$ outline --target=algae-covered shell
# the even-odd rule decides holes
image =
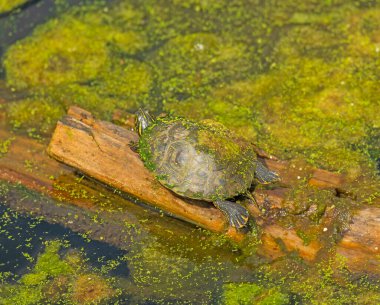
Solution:
[[[222,125],[211,121],[198,123],[179,118],[158,118],[154,123],[148,126],[140,138],[139,147],[139,152],[147,168],[151,170],[162,184],[176,193],[189,198],[213,201],[227,199],[246,192],[253,182],[257,159],[256,155],[252,148]]]

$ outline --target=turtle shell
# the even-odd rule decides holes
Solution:
[[[237,137],[230,131],[222,125],[212,121],[197,123],[180,118],[160,118],[144,130],[139,142],[139,152],[146,167],[154,173],[159,182],[176,193],[185,197],[210,201],[220,200],[230,198],[245,192],[252,185],[257,159],[255,152],[245,141]]]

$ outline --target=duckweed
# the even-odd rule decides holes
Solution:
[[[59,255],[59,249],[65,245],[56,239],[45,243],[45,251],[38,256],[34,266],[29,273],[24,274],[15,284],[8,284],[0,286],[0,302],[3,304],[15,304],[20,305],[35,304],[39,304],[47,302],[51,299],[65,301],[65,304],[84,304],[95,303],[109,298],[114,295],[116,291],[112,289],[106,281],[98,275],[85,273],[84,267],[79,264],[71,265],[70,255],[64,258]],[[83,280],[86,284],[83,288]],[[61,296],[57,294],[64,292]]]
[[[13,137],[0,141],[0,158],[7,154],[11,145],[12,141],[16,140],[14,139],[16,138]]]
[[[378,159],[370,148],[364,145],[369,130],[377,127],[380,123],[376,113],[378,90],[376,79],[378,63],[377,48],[378,41],[377,8],[359,9],[352,5],[337,1],[334,5],[313,3],[292,5],[282,5],[269,15],[268,6],[261,7],[261,15],[247,10],[239,1],[229,4],[207,4],[197,1],[186,4],[149,1],[142,5],[123,3],[106,11],[77,9],[39,27],[32,36],[17,43],[8,50],[4,60],[9,85],[16,88],[39,87],[41,92],[65,107],[76,104],[94,112],[103,118],[110,119],[114,110],[121,109],[133,111],[142,105],[153,110],[161,109],[195,119],[214,119],[282,158],[304,157],[310,164],[336,171],[349,171],[368,162],[369,153],[374,167]],[[279,35],[278,41],[267,39],[272,35]],[[130,58],[139,53],[139,61]],[[22,121],[14,120],[16,127]],[[246,36],[251,28],[252,37]],[[250,20],[243,28],[244,20]],[[186,19],[181,13],[187,11]],[[86,66],[81,64],[85,57]],[[69,50],[68,45],[76,46]],[[325,141],[327,133],[330,140]]]
[[[160,50],[153,55],[152,62],[158,70],[159,75],[161,95],[165,102],[172,101],[176,102],[196,97],[200,97],[205,98],[212,87],[219,83],[246,76],[252,65],[247,55],[248,47],[242,43],[237,43],[233,41],[223,41],[219,36],[212,34],[196,33],[188,35],[176,37],[167,42]]]
[[[58,253],[59,250],[62,246],[61,242],[56,240],[54,241],[46,242],[45,250],[37,258],[35,265],[32,270],[21,277],[16,284],[9,284],[1,286],[0,289],[2,293],[0,297],[1,304],[39,304],[47,301],[46,297],[53,297],[53,294],[59,293],[59,287],[56,287],[57,291],[50,290],[50,294],[48,286],[52,289],[51,283],[59,279],[62,281],[62,285],[71,285],[70,281],[76,281],[75,276],[76,270],[74,266],[69,263],[66,259],[62,259]],[[101,298],[110,297],[109,293]],[[74,289],[74,299],[76,294]]]
[[[301,160],[311,166],[344,173],[347,178],[345,186],[358,202],[373,203],[379,196],[379,106],[380,28],[379,24],[380,12],[378,1],[266,1],[205,1],[149,0],[141,2],[124,1],[100,8],[85,6],[74,9],[38,27],[31,36],[16,43],[7,50],[3,60],[8,86],[20,93],[26,90],[28,97],[3,105],[7,112],[7,122],[16,130],[25,131],[33,137],[49,135],[55,123],[70,105],[79,105],[103,119],[111,119],[114,112],[121,109],[132,112],[141,105],[156,113],[163,111],[198,121],[211,119],[222,123],[240,135],[280,158]],[[379,303],[379,283],[372,279],[349,273],[344,263],[331,251],[335,261],[323,260],[316,266],[306,265],[293,255],[270,264],[256,253],[258,240],[242,250],[238,245],[221,254],[227,243],[226,238],[208,233],[191,232],[179,233],[176,227],[169,229],[169,221],[162,225],[148,217],[138,225],[126,223],[126,229],[141,232],[144,224],[157,225],[149,234],[166,237],[137,243],[128,256],[132,281],[126,285],[135,296],[143,288],[147,295],[136,297],[138,301],[164,303],[174,299],[188,305],[195,299],[201,303],[211,303],[223,295],[225,304],[286,304],[290,302],[310,304],[364,304]],[[76,258],[60,257],[57,244],[51,243],[36,260],[33,267],[14,284],[7,283],[7,274],[1,274],[1,302],[17,304],[38,304],[48,295],[87,292],[89,286],[108,295],[114,295],[109,283],[92,272],[78,271]],[[294,229],[305,246],[320,238],[320,225],[328,221],[334,210],[334,223],[330,224],[326,244],[339,239],[349,223],[349,211],[353,204],[350,194],[337,198],[333,191],[314,189],[300,182],[290,192],[286,205],[281,207],[285,214],[277,222]],[[123,210],[107,198],[90,195],[82,186],[56,182],[54,190],[67,192],[72,199],[84,199],[99,203],[99,210]],[[5,138],[0,144],[0,156],[5,156],[13,140]],[[32,160],[25,160],[27,169],[34,169]],[[66,302],[86,301],[78,296]],[[92,284],[87,277],[92,277],[97,284]],[[1,220],[8,221],[6,213]],[[0,194],[8,193],[5,187]],[[91,221],[98,222],[97,215]]]
[[[253,283],[230,283],[224,285],[224,291],[223,295],[224,303],[226,305],[242,304],[243,305],[247,304],[270,305],[282,305],[289,304],[289,297],[276,289],[266,289],[263,287]]]
[[[40,134],[48,134],[52,131],[58,119],[60,119],[64,113],[64,109],[61,105],[51,101],[42,97],[40,98],[36,97],[17,101],[9,104],[7,110],[8,117],[13,128],[17,129],[21,128],[25,130],[29,130],[31,132],[36,131]]]
[[[4,60],[8,85],[17,89],[64,84],[76,82],[88,82],[97,77],[112,56],[115,47],[119,53],[133,54],[143,49],[146,44],[140,34],[133,32],[123,32],[113,26],[108,24],[106,15],[98,12],[94,13],[85,13],[79,10],[70,14],[64,15],[58,19],[54,19],[39,27],[32,36],[18,42],[9,48]]]

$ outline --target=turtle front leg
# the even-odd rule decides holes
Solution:
[[[230,226],[237,228],[235,229],[240,229],[244,227],[247,223],[249,219],[249,214],[247,210],[242,206],[236,203],[228,201],[223,200],[219,200],[214,202],[213,202],[215,206],[223,212],[223,213],[228,219]]]

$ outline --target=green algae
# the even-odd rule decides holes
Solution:
[[[10,11],[15,8],[27,2],[27,0],[0,0],[0,14],[3,13]]]
[[[109,120],[116,109],[134,110],[143,105],[153,109],[163,109],[189,118],[206,119],[210,118],[220,122],[265,149],[283,158],[293,158],[301,155],[311,164],[333,170],[348,171],[362,166],[368,159],[364,152],[353,149],[365,141],[369,129],[380,125],[374,110],[378,105],[376,79],[378,63],[377,48],[379,28],[374,20],[378,17],[378,8],[359,9],[355,6],[341,2],[282,5],[269,15],[266,6],[261,9],[264,15],[248,12],[239,1],[230,4],[195,2],[184,4],[168,1],[149,1],[142,5],[124,3],[106,10],[75,10],[38,28],[32,36],[17,43],[8,50],[4,60],[8,84],[16,88],[35,86],[45,87],[44,94],[52,97],[66,108],[75,103]],[[262,49],[273,48],[272,55],[268,51],[264,60],[271,68],[265,73],[258,74],[257,64],[263,68]],[[274,33],[282,36],[274,43],[267,38]],[[135,54],[141,54],[138,61],[129,59]],[[245,20],[251,20],[246,28],[240,25]],[[246,35],[252,25],[252,38]],[[68,49],[67,45],[76,45],[75,50]],[[81,64],[85,55],[87,67]],[[180,14],[186,11],[189,15],[185,18]],[[329,134],[329,141],[325,141],[325,134]],[[209,21],[200,20],[201,15]],[[29,55],[40,54],[37,58]],[[80,42],[74,44],[79,36]],[[363,151],[369,151],[362,145]]]
[[[166,104],[166,109],[185,116],[214,118],[256,141],[264,148],[286,158],[294,157],[300,154],[304,155],[311,164],[342,171],[359,166],[367,160],[365,156],[350,148],[352,144],[362,142],[367,133],[367,126],[378,126],[378,117],[373,115],[379,103],[373,98],[378,96],[375,72],[378,66],[376,56],[371,63],[367,60],[360,68],[365,73],[360,80],[356,78],[357,73],[353,73],[351,56],[356,53],[346,47],[349,40],[356,44],[359,42],[351,37],[346,29],[336,28],[333,32],[324,30],[318,25],[292,28],[284,30],[283,37],[275,47],[273,57],[272,69],[266,74],[256,77],[253,81],[233,84],[221,89],[213,89],[209,95],[200,99],[189,99],[184,102]],[[357,12],[351,8],[344,7],[330,14],[327,24],[331,18],[334,24],[350,18]],[[367,47],[369,51],[362,50],[363,54],[374,56],[376,52],[376,43],[373,37],[373,44],[368,43],[362,46]],[[375,20],[375,13],[371,10],[364,16],[370,15],[369,20]],[[352,86],[351,76],[355,78],[356,87]],[[326,134],[329,134],[330,141],[325,141]],[[346,55],[347,61],[341,59]],[[360,69],[357,64],[355,69]]]
[[[61,258],[59,251],[62,247],[66,247],[69,245],[57,240],[45,242],[45,249],[37,258],[33,268],[31,268],[29,273],[22,275],[15,284],[2,284],[0,287],[0,302],[3,304],[15,304],[20,305],[48,303],[53,300],[65,304],[95,304],[110,298],[115,295],[116,291],[100,276],[94,273],[89,273],[83,262],[83,257],[78,256],[74,251]]]
[[[213,300],[212,295],[213,291],[219,284],[220,280],[226,273],[226,265],[219,260],[217,256],[213,257],[207,255],[199,257],[194,251],[194,249],[187,249],[179,250],[179,246],[168,248],[156,241],[151,241],[149,244],[144,246],[135,253],[132,252],[127,258],[131,271],[131,275],[134,282],[138,289],[144,289],[145,293],[139,297],[140,302],[155,301],[161,304],[166,304],[165,300],[175,300],[183,304],[194,304],[209,303]],[[203,281],[207,280],[207,284]],[[214,264],[217,263],[217,268]]]
[[[7,115],[13,128],[18,129],[26,130],[30,133],[36,132],[39,134],[47,134],[51,133],[58,119],[60,119],[64,113],[64,108],[60,105],[47,99],[42,98],[31,98],[17,101],[7,105]]]
[[[140,34],[133,32],[122,32],[108,22],[108,16],[104,13],[84,13],[80,11],[64,15],[59,19],[54,19],[39,27],[33,36],[20,41],[9,48],[4,60],[8,85],[17,89],[43,86],[58,85],[68,83],[90,81],[97,77],[107,63],[111,54],[115,48],[120,52],[132,55],[147,46]]]
[[[247,304],[268,305],[282,305],[289,304],[289,297],[285,294],[281,293],[277,288],[267,289],[254,283],[229,283],[224,285],[224,290],[223,295],[224,303],[222,304],[229,305],[239,304],[243,305]]]
[[[71,273],[74,271],[72,266],[67,263],[67,262],[62,260],[58,253],[58,252],[62,245],[58,241],[54,241],[47,244],[44,252],[37,258],[36,263],[33,269],[33,272],[26,274],[20,279],[20,283],[28,286],[32,286],[39,285],[49,277],[55,277],[59,275],[66,275]]]
[[[318,264],[318,268],[314,273],[308,272],[295,280],[291,280],[290,286],[290,290],[302,296],[303,301],[309,304],[376,304],[380,301],[379,286],[378,281],[372,282],[368,277],[364,276],[354,280],[346,268],[345,258],[337,256],[336,262],[331,260],[323,261]]]
[[[247,46],[231,41],[224,41],[217,36],[212,34],[197,33],[174,38],[161,47],[159,51],[154,54],[151,61],[155,66],[158,72],[160,84],[161,95],[165,102],[171,101],[186,100],[187,98],[206,97],[211,88],[219,83],[224,82],[244,76],[251,67],[251,62],[247,57]]]
[[[254,284],[266,287],[275,287],[279,289],[286,287],[286,293],[290,296],[290,304],[364,304],[377,304],[379,300],[379,279],[372,279],[368,275],[351,273],[348,269],[347,262],[347,258],[337,255],[330,259],[323,259],[311,267],[303,262],[289,261],[279,261],[275,263],[275,268],[265,265],[259,266],[256,271]]]
[[[180,103],[176,102],[167,102],[164,106],[165,110],[190,119],[197,120],[204,120],[211,119],[221,123],[231,129],[240,136],[250,141],[256,141],[260,132],[264,132],[262,127],[261,120],[256,111],[251,105],[255,98],[251,84],[243,81],[234,83],[230,85],[215,89],[202,99],[189,99]]]
[[[5,64],[8,85],[18,90],[26,88],[38,92],[36,96],[9,105],[8,118],[13,127],[49,135],[55,122],[69,106],[75,104],[90,110],[99,117],[109,119],[117,109],[132,111],[143,105],[154,111],[162,110],[198,121],[210,119],[220,122],[265,150],[284,159],[296,158],[306,160],[309,165],[345,173],[349,180],[345,187],[361,202],[372,203],[379,195],[379,179],[375,168],[379,158],[379,85],[379,9],[376,3],[329,1],[258,2],[254,1],[151,1],[140,4],[122,3],[106,11],[75,12],[52,21],[42,26],[29,37],[8,49]],[[245,298],[259,291],[264,303],[266,287],[273,287],[263,282],[253,283],[247,274],[256,275],[257,269],[243,269],[250,264],[254,266],[261,260],[252,253],[238,256],[239,247],[234,248],[233,262],[242,265],[243,272],[235,274],[235,267],[227,266],[221,273],[217,272],[219,259],[209,258],[206,265],[196,264],[185,255],[189,249],[168,255],[163,248],[153,245],[130,258],[133,271],[132,276],[140,289],[148,289],[151,293],[148,299],[157,301],[177,298],[188,301],[194,291],[190,288],[195,281],[197,289],[211,289],[201,284],[207,276],[214,285],[228,282],[233,275],[248,285],[242,293],[236,288],[245,284],[224,285],[231,293],[231,298]],[[379,302],[378,285],[366,279],[355,280],[347,273],[341,278],[334,278],[331,262],[324,262],[315,267],[299,264],[297,274],[290,270],[287,278],[268,273],[267,280],[276,284],[284,291],[293,293],[306,304],[369,304]],[[317,239],[330,207],[340,211],[329,231],[338,233],[328,238],[337,238],[347,224],[347,213],[353,202],[348,198],[335,198],[331,190],[318,191],[301,184],[292,189],[285,211],[289,214],[279,221],[294,228],[306,245]],[[202,242],[181,236],[173,229],[174,233],[166,233],[165,239],[172,235],[178,244],[178,237],[186,248],[197,247],[194,256],[206,257],[211,249],[221,249],[226,242],[222,237],[208,237]],[[56,183],[56,190],[66,191],[74,198],[97,200],[79,186]],[[210,302],[213,293],[222,293],[211,285],[215,290],[198,292],[199,301]],[[41,272],[26,277],[24,285],[47,280]],[[38,300],[41,296],[38,290],[30,289],[30,300]],[[276,290],[268,290],[280,299],[288,296]],[[168,230],[166,225],[157,230]]]
[[[11,145],[12,141],[16,140],[14,139],[16,138],[13,137],[3,140],[0,141],[0,158],[7,154]]]
[[[146,47],[146,41],[143,34],[128,29],[124,26],[122,30],[110,21],[110,16],[104,11],[100,13],[91,11],[87,12],[80,9],[74,9],[69,13],[38,27],[34,35],[18,42],[9,48],[4,58],[7,82],[8,86],[17,89],[29,88],[33,95],[32,99],[53,101],[57,112],[76,104],[91,111],[99,117],[110,120],[115,109],[134,110],[147,101],[153,84],[153,71],[149,64],[130,58]],[[48,111],[42,115],[48,120],[56,120],[57,116]],[[22,124],[24,120],[11,119],[16,124]]]

